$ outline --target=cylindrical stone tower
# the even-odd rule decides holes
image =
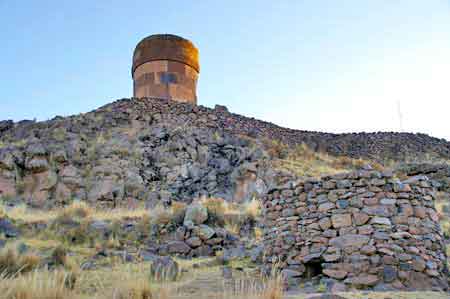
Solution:
[[[159,34],[146,37],[138,43],[134,51],[132,69],[132,74],[134,85],[134,98],[148,97],[159,98],[195,104],[197,103],[196,89],[199,70],[199,58],[198,49],[188,40],[178,36],[169,34]]]

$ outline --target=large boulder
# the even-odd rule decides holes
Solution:
[[[199,225],[204,223],[208,218],[208,213],[207,208],[198,203],[193,203],[187,207],[186,212],[184,219],[184,225],[186,226]]]

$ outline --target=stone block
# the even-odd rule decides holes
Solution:
[[[350,214],[335,214],[331,216],[331,221],[334,228],[338,228],[351,226],[352,224],[352,219]]]

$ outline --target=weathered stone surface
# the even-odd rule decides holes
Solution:
[[[16,226],[14,226],[12,222],[9,219],[5,218],[0,218],[0,234],[4,234],[6,238],[14,238],[19,236],[19,231]]]
[[[363,225],[368,222],[369,218],[369,216],[367,214],[359,212],[353,214],[353,220],[354,224],[359,225]]]
[[[303,273],[303,272],[291,270],[289,269],[285,269],[281,271],[281,276],[284,278],[301,277]]]
[[[319,225],[322,230],[326,230],[330,228],[331,226],[331,222],[329,217],[326,217],[319,220]]]
[[[195,234],[200,237],[200,239],[204,240],[208,240],[212,238],[215,234],[215,230],[210,227],[206,225],[202,224],[195,228]]]
[[[199,225],[204,223],[208,218],[208,213],[207,208],[197,203],[196,203],[189,205],[186,210],[184,221],[184,225],[188,226],[190,224]]]
[[[359,248],[367,244],[370,239],[369,237],[365,235],[350,234],[342,236],[338,237],[337,237],[330,240],[329,243],[330,245],[341,249],[349,248],[350,247]]]
[[[383,277],[385,282],[390,282],[394,281],[397,277],[397,270],[395,267],[391,266],[385,266],[383,270]]]
[[[426,267],[426,263],[422,258],[418,257],[417,257],[412,260],[412,268],[416,271],[420,272],[424,271]]]
[[[326,275],[332,278],[339,279],[343,279],[347,276],[348,272],[344,270],[338,270],[328,269],[324,269],[323,272]]]
[[[186,244],[193,248],[199,247],[202,243],[201,239],[197,237],[192,237],[186,240]]]
[[[376,247],[372,245],[363,245],[365,246],[361,247],[361,253],[364,254],[369,255],[373,255],[376,251]]]
[[[345,199],[341,199],[337,201],[336,204],[339,209],[346,209],[349,205],[349,201]]]
[[[379,281],[379,280],[378,276],[369,274],[363,274],[365,275],[360,275],[353,277],[345,279],[345,283],[352,285],[356,287],[368,287],[376,285]]]
[[[390,222],[389,218],[383,217],[373,217],[370,222],[371,224],[386,225],[390,226],[391,224],[391,220]]]
[[[187,244],[181,241],[173,241],[168,243],[168,249],[169,253],[174,254],[187,254],[191,249]]]
[[[351,214],[336,214],[331,216],[331,221],[334,228],[338,228],[351,226],[352,224]]]
[[[325,202],[327,203],[320,204],[318,208],[318,211],[321,212],[328,212],[328,211],[336,208],[335,204],[330,202]]]

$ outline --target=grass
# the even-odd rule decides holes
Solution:
[[[227,211],[227,205],[225,201],[221,198],[206,198],[202,199],[201,204],[206,208],[208,212],[208,216],[211,222],[212,221],[223,225],[225,221],[225,214]]]
[[[4,275],[0,276],[0,298],[5,299],[30,299],[34,298],[39,299],[70,299],[81,298],[75,296],[74,291],[67,287],[70,275],[66,272],[62,271],[51,271],[46,270],[42,271],[34,271],[28,275],[21,275],[14,277],[9,277]]]
[[[283,292],[282,282],[279,276],[274,276],[270,278],[262,278],[249,274],[240,275],[231,281],[225,281],[220,277],[219,268],[207,268],[193,271],[189,269],[190,275],[180,281],[169,283],[157,284],[148,279],[148,267],[144,264],[139,265],[123,265],[109,269],[90,271],[85,271],[74,283],[70,272],[59,269],[54,271],[45,270],[33,271],[29,273],[12,277],[0,276],[0,298],[5,299],[85,299],[89,298],[98,299],[170,299],[193,298],[205,299],[210,298],[223,299],[227,298],[246,299],[279,299],[283,298],[300,299],[311,297],[311,295],[288,295]],[[448,294],[433,292],[350,292],[337,294],[345,298],[366,299],[398,298],[403,299],[419,299],[432,298],[441,299],[448,298]]]
[[[251,201],[244,203],[244,207],[245,213],[249,219],[255,220],[259,218],[261,215],[261,211],[262,207],[261,205],[261,201],[256,199],[257,198],[253,198]]]
[[[153,209],[149,212],[150,223],[161,225],[166,225],[171,223],[176,224],[181,224],[184,219],[186,208],[186,204],[179,202],[173,202],[170,208],[166,208],[161,205],[158,205]]]
[[[106,209],[98,209],[89,207],[87,203],[78,201],[74,201],[73,203],[61,210],[61,208],[57,208],[52,210],[40,210],[29,208],[24,204],[11,208],[7,208],[4,204],[0,203],[0,215],[7,215],[10,219],[19,220],[26,223],[47,222],[51,222],[57,219],[61,220],[65,218],[88,219],[92,219],[104,221],[113,221],[125,219],[133,219],[140,218],[148,214],[148,210],[143,207],[138,207],[135,209],[122,208]]]
[[[304,144],[299,145],[293,149],[279,142],[266,142],[270,154],[274,159],[274,165],[277,169],[289,171],[299,176],[319,177],[325,174],[334,174],[359,169],[366,165],[370,165],[375,169],[380,170],[384,169],[382,165],[376,162],[363,159],[353,159],[345,156],[339,157],[334,156],[324,153],[314,151]]]
[[[7,264],[13,261],[12,266],[0,278],[0,298],[11,299],[51,298],[56,299],[62,298],[75,299],[95,298],[102,299],[110,298],[125,299],[158,299],[205,298],[268,299],[297,298],[284,295],[281,279],[275,275],[270,278],[261,277],[255,272],[255,268],[247,259],[233,260],[227,265],[234,269],[244,269],[244,271],[235,270],[231,281],[222,279],[221,268],[215,258],[186,260],[176,259],[182,269],[186,270],[177,281],[160,283],[151,280],[149,273],[150,263],[146,262],[126,263],[120,260],[106,259],[92,270],[78,271],[78,266],[95,252],[88,244],[71,245],[69,249],[62,240],[40,239],[41,235],[33,235],[29,239],[21,240],[31,247],[48,251],[54,267],[51,271],[42,267],[30,257],[21,257],[15,252],[7,253],[0,263]],[[235,221],[236,227],[245,222],[259,218],[260,208],[259,203],[256,199],[244,204],[229,204],[215,198],[209,206],[219,205],[218,213],[224,213],[225,220],[230,214]],[[97,215],[109,215],[114,212],[102,212],[79,203],[75,203],[63,209],[48,211],[51,221],[65,221],[69,219],[83,221],[96,219]],[[182,204],[158,210],[168,217],[169,221],[173,221],[174,217],[181,219],[186,205]],[[141,226],[137,225],[138,230],[146,231],[155,214],[146,210],[138,220]],[[4,212],[9,216],[13,215],[17,219],[30,219],[27,215],[33,211],[22,208],[16,210],[4,208]],[[425,297],[408,293],[406,298],[445,298],[438,293],[430,293]],[[344,297],[350,298],[386,298],[374,296],[380,293],[364,293],[367,297],[361,297],[359,293],[349,297],[345,292]],[[109,216],[102,219],[123,219],[123,215],[137,214],[118,209],[120,215]],[[113,248],[117,246],[117,239],[113,237],[101,244]],[[25,265],[33,265],[24,271],[16,271]],[[403,298],[393,296],[390,298]]]
[[[29,253],[22,255],[18,254],[16,250],[12,248],[4,248],[0,253],[0,272],[4,277],[8,277],[23,273],[29,272],[33,270],[38,268],[41,263],[41,258],[35,254]]]

